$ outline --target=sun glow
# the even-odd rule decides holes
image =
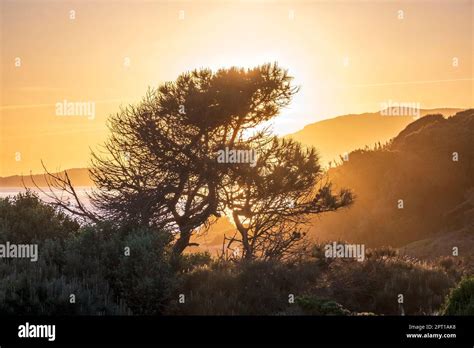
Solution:
[[[61,168],[83,167],[88,164],[90,148],[102,143],[108,134],[105,124],[109,115],[118,111],[119,106],[139,102],[149,86],[156,87],[166,81],[172,81],[183,72],[200,68],[218,69],[233,66],[248,68],[275,61],[289,72],[300,89],[291,102],[271,123],[275,133],[281,135],[296,132],[308,124],[337,115],[378,111],[381,102],[389,100],[415,101],[425,108],[452,106],[468,108],[472,105],[472,40],[471,18],[464,2],[456,2],[452,5],[441,3],[425,8],[422,3],[407,3],[405,7],[411,15],[401,22],[397,17],[398,3],[382,2],[349,2],[336,3],[297,1],[290,3],[275,1],[235,1],[143,2],[131,8],[128,2],[94,2],[93,8],[85,3],[75,3],[78,20],[72,21],[62,15],[69,12],[69,4],[51,1],[46,12],[42,2],[4,2],[2,9],[2,30],[16,35],[3,35],[1,45],[1,117],[2,139],[0,176],[42,171],[38,158]],[[54,105],[65,99],[72,102],[96,102],[96,118],[62,118],[55,115]],[[446,51],[454,53],[459,64],[454,68]],[[15,152],[30,154],[21,161],[15,161]],[[423,62],[422,68],[415,62],[425,55],[432,58]],[[15,58],[21,58],[21,67],[14,66]]]

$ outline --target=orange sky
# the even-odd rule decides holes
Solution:
[[[296,131],[306,124],[339,114],[375,111],[387,100],[420,103],[422,108],[449,107],[473,107],[473,1],[447,0],[443,1],[150,1],[1,1],[1,103],[0,176],[40,171],[42,158],[51,170],[87,166],[90,148],[95,148],[106,136],[105,120],[110,113],[118,111],[118,105],[138,101],[148,87],[174,78],[183,71],[201,67],[252,66],[271,61],[277,61],[291,72],[301,90],[292,103],[274,123],[275,131],[280,134]],[[95,116],[92,120],[85,116],[61,117],[55,114],[55,104],[64,100],[95,102]],[[70,19],[70,10],[75,10],[75,19]],[[16,58],[21,58],[21,66],[15,66]],[[458,65],[453,67],[453,58],[457,58]],[[130,62],[129,66],[123,65],[127,57]]]

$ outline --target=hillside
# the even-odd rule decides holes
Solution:
[[[313,239],[322,240],[344,239],[352,242],[363,243],[370,247],[385,245],[399,247],[412,242],[462,230],[472,234],[474,223],[472,191],[474,187],[474,108],[459,113],[447,119],[439,115],[431,115],[418,120],[407,127],[385,147],[377,150],[358,150],[350,153],[348,161],[337,167],[329,170],[329,177],[336,186],[351,188],[357,197],[352,207],[343,211],[326,214],[315,220],[311,232]],[[458,238],[447,239],[444,244],[445,248],[452,249],[448,241],[454,243]],[[399,200],[404,200],[401,210]],[[456,151],[458,162],[453,156]]]
[[[19,188],[26,186],[27,187],[34,187],[33,180],[38,186],[42,187],[46,186],[45,176],[41,174],[35,174],[37,175],[27,176],[22,176],[18,175],[5,177],[0,177],[0,187]],[[67,172],[72,182],[76,186],[91,186],[93,185],[92,181],[89,177],[88,169],[82,168],[73,168],[71,169],[67,169]]]
[[[394,137],[408,125],[414,121],[413,116],[383,116],[379,112],[375,113],[353,114],[340,116],[311,124],[306,126],[301,130],[288,136],[308,146],[315,146],[319,151],[321,158],[321,164],[326,166],[329,161],[339,160],[339,156],[359,148],[363,148],[367,145],[372,146],[376,143],[380,142],[382,144]],[[428,110],[424,109],[420,110],[420,116],[423,117],[429,114],[441,114],[446,117],[450,116],[462,110],[453,108],[441,108]]]

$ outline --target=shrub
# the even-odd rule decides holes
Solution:
[[[474,315],[474,278],[472,275],[471,277],[465,278],[458,284],[456,288],[452,289],[450,293],[447,297],[442,309],[442,315]]]
[[[38,243],[38,262],[21,259],[7,259],[0,261],[0,314],[63,315],[73,314],[92,315],[125,314],[161,314],[167,302],[176,280],[167,260],[168,247],[173,237],[167,232],[154,230],[147,228],[136,229],[114,228],[112,223],[105,222],[94,225],[81,227],[71,218],[39,200],[38,196],[30,192],[12,198],[0,199],[0,242],[7,241],[14,243]],[[129,247],[131,256],[125,256],[124,247]],[[69,303],[72,293],[75,297],[75,303]]]
[[[39,258],[37,262],[21,259],[10,260],[0,263],[0,315],[68,315],[79,314],[84,315],[127,314],[127,310],[124,304],[119,301],[115,301],[113,294],[106,280],[94,274],[90,276],[73,276],[65,274],[60,270],[60,266],[44,255],[54,254],[60,249],[59,242],[50,242],[42,247],[43,256]],[[75,294],[75,303],[70,303],[70,294]]]
[[[371,249],[367,250],[366,257],[369,258],[375,258],[392,257],[396,257],[397,255],[397,250],[391,247],[384,246],[379,248]]]
[[[152,233],[146,230],[139,230],[129,235],[123,240],[122,245],[129,247],[131,251],[131,256],[123,256],[123,246],[121,249],[121,254],[117,266],[111,274],[111,284],[118,296],[125,301],[134,314],[146,315],[157,314],[161,314],[167,303],[174,285],[174,273],[168,261],[168,257],[165,248],[169,243],[169,240],[161,235]]]
[[[305,314],[314,315],[350,315],[351,312],[338,303],[332,300],[323,299],[315,297],[305,296],[297,297],[296,300],[297,305],[302,309]]]
[[[182,272],[190,272],[196,269],[210,266],[212,263],[212,258],[209,252],[199,252],[186,254],[182,254],[179,261],[178,270]]]
[[[289,295],[302,293],[316,283],[320,273],[319,266],[313,262],[292,265],[274,261],[254,261],[237,264],[229,262],[221,262],[213,264],[207,269],[198,269],[193,272],[182,275],[178,292],[186,295],[186,303],[174,306],[170,308],[169,314],[214,315],[275,315],[287,311],[289,304]],[[178,294],[174,294],[173,298],[178,298]]]
[[[340,260],[332,264],[328,274],[328,286],[331,291],[329,297],[334,299],[345,307],[356,312],[372,312],[379,314],[399,315],[403,311],[397,300],[399,293],[404,296],[403,310],[405,314],[413,314],[418,315],[435,313],[441,305],[446,294],[453,285],[453,280],[441,269],[430,264],[404,258],[387,256],[385,252],[380,257],[375,254],[363,262],[352,261],[344,262]]]
[[[474,272],[474,255],[466,255],[461,257],[455,256],[449,256],[439,257],[435,262],[452,278],[457,282],[461,281],[463,278],[471,276]]]
[[[48,239],[54,239],[63,240],[68,237],[77,233],[80,226],[76,221],[67,215],[49,205],[43,203],[36,194],[30,191],[26,191],[26,193],[20,193],[13,198],[0,198],[0,242],[10,241],[12,243],[39,243]]]
[[[107,280],[115,296],[123,300],[131,310],[132,314],[160,314],[165,306],[174,285],[174,274],[168,261],[168,255],[167,248],[172,237],[167,233],[160,233],[154,230],[146,228],[131,230],[116,230],[106,223],[96,226],[89,226],[83,229],[79,235],[69,243],[67,262],[64,273],[85,276],[96,275],[101,278]],[[125,254],[126,246],[130,251],[130,257]]]

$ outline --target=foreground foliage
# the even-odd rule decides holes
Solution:
[[[474,277],[471,277],[463,279],[456,288],[452,289],[443,307],[443,315],[474,315]]]
[[[69,217],[45,205],[34,194],[26,193],[11,199],[0,199],[0,241],[15,243],[39,243],[39,257],[37,263],[26,259],[1,259],[0,264],[0,315],[23,314],[42,315],[141,315],[179,314],[192,315],[356,315],[369,313],[378,314],[434,314],[439,312],[447,294],[451,294],[442,308],[444,314],[472,314],[473,278],[464,280],[450,293],[461,277],[473,273],[469,263],[463,264],[446,258],[430,263],[399,256],[395,250],[389,248],[372,250],[363,262],[353,260],[324,258],[323,246],[315,246],[312,254],[297,262],[283,262],[278,260],[233,262],[213,259],[207,253],[183,254],[179,260],[178,269],[171,267],[172,235],[164,230],[157,231],[149,227],[131,228],[118,228],[109,223],[80,226]],[[404,294],[404,304],[399,304],[396,298],[400,294]],[[184,303],[179,302],[181,294],[185,295]]]

